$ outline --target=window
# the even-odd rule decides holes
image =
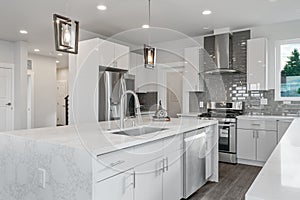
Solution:
[[[276,42],[276,87],[275,91],[276,95],[276,100],[296,101],[300,101],[300,43],[300,39],[280,41]]]

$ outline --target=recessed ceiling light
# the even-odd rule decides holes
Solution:
[[[56,54],[59,56],[63,56],[63,54],[61,53]]]
[[[142,28],[149,28],[151,27],[147,24],[142,25]]]
[[[276,2],[277,2],[277,0],[269,0],[269,2],[273,2],[271,3]]]
[[[212,11],[210,10],[205,10],[201,13],[204,15],[208,15],[212,14]]]
[[[61,62],[57,60],[56,61],[57,64]]]
[[[23,30],[18,31],[22,34],[28,34],[28,31],[24,30]]]
[[[103,5],[99,5],[98,4],[97,9],[102,11],[107,10],[107,6]]]
[[[208,30],[210,28],[208,27],[203,27],[204,30]]]
[[[38,49],[34,49],[34,52],[40,52],[40,50]]]

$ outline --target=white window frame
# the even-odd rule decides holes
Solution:
[[[298,39],[293,39],[277,41],[275,43],[275,54],[276,60],[275,67],[276,65],[275,74],[275,101],[300,101],[300,97],[281,97],[281,49],[281,45],[293,44],[297,43],[300,44],[300,38],[296,38]]]

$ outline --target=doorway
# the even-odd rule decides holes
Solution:
[[[27,129],[30,129],[34,127],[34,123],[33,125],[34,119],[34,85],[34,72],[33,72],[30,70],[28,70],[27,73]]]
[[[13,78],[12,69],[8,68],[0,68],[0,131],[8,131],[13,130],[13,104],[12,100],[13,94]]]
[[[67,124],[66,121],[66,103],[65,99],[68,94],[68,90],[67,81],[65,80],[61,80],[57,81],[57,126],[63,126]]]
[[[182,103],[182,84],[183,76],[182,72],[167,72],[166,76],[167,82],[167,110],[170,117],[177,117],[177,113],[178,114],[182,112],[182,107],[181,109]]]

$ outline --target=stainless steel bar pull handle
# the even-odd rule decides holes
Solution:
[[[166,171],[170,170],[169,169],[169,162],[167,157],[166,159]]]
[[[5,105],[10,106],[12,105],[12,104],[10,102]]]

